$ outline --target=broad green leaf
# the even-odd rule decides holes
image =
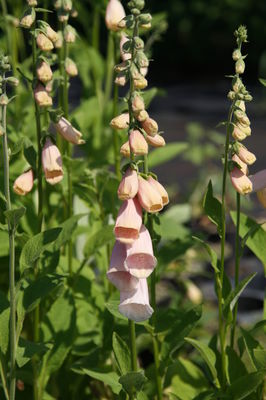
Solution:
[[[228,346],[226,349],[227,361],[228,359],[227,367],[227,371],[229,378],[230,383],[232,383],[236,380],[244,375],[248,372],[243,362],[240,357],[235,350]]]
[[[0,291],[0,352],[4,355],[6,355],[8,349],[9,339],[9,317],[10,313],[9,302],[3,292]]]
[[[141,391],[137,393],[136,399],[139,400],[148,400],[148,398],[146,394],[143,392]]]
[[[84,247],[84,256],[87,258],[93,254],[101,247],[109,243],[113,240],[114,236],[113,235],[113,228],[115,228],[111,225],[102,228],[95,233],[90,236],[89,237]]]
[[[28,241],[23,248],[21,253],[20,260],[20,269],[22,273],[25,269],[33,267],[35,263],[45,249],[46,250],[49,246],[49,245],[57,239],[62,229],[60,228],[54,228],[40,233],[28,240]]]
[[[225,319],[228,315],[229,311],[233,311],[234,308],[241,294],[254,277],[255,277],[256,273],[253,273],[240,282],[237,287],[233,290],[225,300],[225,302],[223,308],[223,313],[225,317]]]
[[[95,369],[91,370],[84,368],[83,367],[81,373],[85,374],[93,378],[101,381],[105,384],[109,386],[112,390],[114,394],[119,394],[122,388],[121,384],[119,382],[119,377],[117,373],[113,372],[102,372],[102,369],[100,370]]]
[[[172,206],[165,211],[161,216],[161,220],[163,218],[172,219],[178,224],[182,224],[187,222],[190,220],[192,211],[190,205],[186,203],[184,204],[180,204]]]
[[[38,355],[46,353],[51,347],[52,346],[51,344],[37,343],[31,342],[20,337],[16,353],[16,361],[18,365],[19,368],[22,368],[27,362],[31,360],[34,355]]]
[[[113,334],[112,341],[113,349],[115,356],[116,361],[118,365],[121,375],[125,374],[131,370],[131,358],[130,351],[125,341],[115,332]]]
[[[106,307],[111,314],[115,317],[121,319],[125,321],[127,321],[127,318],[125,317],[120,313],[118,309],[119,301],[114,300],[110,300],[109,302],[105,304]]]
[[[208,366],[213,378],[216,385],[218,384],[217,377],[217,372],[215,366],[216,362],[216,358],[215,354],[211,348],[209,348],[207,344],[191,338],[185,338],[185,341],[189,343],[197,349]]]
[[[263,372],[252,372],[254,373],[247,374],[243,376],[234,382],[233,382],[231,386],[227,389],[226,394],[230,400],[241,400],[247,398],[247,396],[254,392],[261,383],[265,377],[265,373]]]
[[[60,227],[62,229],[59,235],[55,241],[52,245],[53,251],[59,250],[63,244],[65,244],[71,237],[73,233],[77,226],[78,221],[83,217],[87,215],[88,214],[82,213],[84,214],[78,214],[73,216],[65,221]]]
[[[221,237],[222,227],[222,211],[221,204],[219,200],[213,196],[213,192],[212,183],[210,179],[208,186],[207,191],[204,197],[203,204],[203,208],[206,214],[211,221],[217,226],[218,233]]]
[[[166,210],[166,212],[161,215],[160,222],[160,234],[166,241],[167,239],[171,240],[178,239],[176,238],[182,239],[186,238],[190,234],[190,230],[182,225],[184,223],[188,221],[191,215],[191,209],[189,205],[185,204],[174,206]]]
[[[119,382],[122,386],[125,391],[130,395],[134,395],[133,394],[142,390],[143,386],[147,379],[145,376],[143,371],[139,371],[137,372],[129,372],[125,374],[120,377]]]
[[[164,147],[158,148],[149,153],[149,167],[152,168],[156,167],[169,161],[173,159],[186,150],[188,146],[188,144],[184,142],[173,142],[167,144]]]
[[[27,161],[33,169],[35,172],[37,168],[37,153],[31,141],[26,137],[24,137],[24,157],[25,157]]]
[[[254,253],[261,261],[264,266],[265,276],[266,274],[266,245],[265,247],[266,239],[266,232],[261,225],[257,224],[254,220],[245,215],[246,214],[240,213],[240,235],[243,239],[250,231],[251,233],[245,243]],[[230,214],[235,225],[236,223],[236,212],[231,212]]]
[[[19,207],[21,208],[11,210],[9,211],[5,211],[4,213],[12,228],[15,229],[16,229],[20,219],[23,217],[26,211],[26,208],[24,207]]]
[[[253,358],[255,363],[258,370],[262,369],[266,370],[266,349],[254,349],[253,354]]]
[[[201,239],[195,236],[191,237],[199,243],[202,244],[208,253],[210,257],[210,259],[211,265],[216,273],[218,273],[220,268],[220,262],[217,257],[217,255],[213,249],[205,242]]]

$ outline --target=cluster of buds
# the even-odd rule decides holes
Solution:
[[[68,21],[70,16],[75,19],[78,15],[77,10],[73,7],[72,0],[56,0],[54,4],[54,6],[57,11],[59,21],[63,23]]]
[[[242,141],[251,135],[250,121],[246,113],[246,109],[245,102],[252,100],[252,97],[246,89],[240,76],[244,73],[245,68],[244,57],[241,52],[241,44],[247,41],[247,32],[245,27],[240,26],[235,33],[238,47],[233,52],[232,57],[235,62],[235,75],[232,82],[232,91],[229,92],[229,97],[233,102],[233,129],[232,133],[233,141],[231,147],[230,177],[233,186],[237,192],[243,195],[250,193],[253,191],[259,192],[258,197],[261,203],[265,205],[265,192],[264,188],[266,185],[265,171],[261,171],[253,176],[249,176],[248,166],[254,164],[256,160],[256,156],[245,147],[242,143]]]
[[[147,279],[156,267],[157,261],[154,255],[151,236],[143,221],[143,211],[154,214],[162,210],[169,201],[168,195],[165,189],[158,181],[155,176],[146,170],[142,174],[139,170],[139,166],[143,161],[136,161],[136,157],[141,156],[147,157],[150,145],[156,147],[165,146],[165,141],[158,131],[158,124],[149,115],[145,109],[145,103],[141,92],[147,85],[147,81],[143,74],[143,67],[147,68],[149,63],[144,51],[144,43],[138,35],[138,27],[144,24],[150,24],[151,20],[150,14],[141,14],[145,2],[141,0],[132,0],[128,4],[132,15],[125,16],[121,3],[117,0],[110,0],[106,12],[106,20],[107,26],[114,30],[127,28],[133,31],[131,38],[127,36],[122,31],[120,46],[122,62],[114,68],[117,74],[115,83],[121,85],[130,81],[130,93],[128,99],[128,112],[115,117],[111,122],[111,128],[128,131],[128,139],[122,146],[120,152],[123,156],[130,158],[130,163],[125,166],[124,174],[117,191],[119,199],[123,201],[118,213],[114,230],[116,240],[113,250],[107,276],[120,292],[120,300],[119,311],[128,318],[138,322],[150,318],[153,311],[149,303]]]

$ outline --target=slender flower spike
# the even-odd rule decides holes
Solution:
[[[139,236],[139,232],[141,228],[142,222],[142,213],[141,206],[136,198],[124,201],[118,213],[114,230],[114,232],[116,239],[123,243],[129,244],[134,242]]]
[[[241,145],[238,151],[238,157],[245,163],[249,165],[251,165],[256,161],[256,157],[252,152],[248,151],[246,147],[242,145]]]
[[[56,124],[55,123],[56,130],[64,139],[73,144],[84,144],[85,142],[82,138],[82,134],[76,129],[72,126],[70,122],[63,117],[62,116]]]
[[[163,203],[161,194],[155,189],[153,185],[146,180],[140,176],[138,177],[139,183],[138,200],[143,209],[147,211],[147,212],[154,213],[159,212],[163,207]]]
[[[137,194],[139,186],[137,173],[136,171],[129,168],[126,172],[119,186],[118,191],[118,196],[120,200],[126,200],[134,198]]]
[[[120,293],[120,302],[119,309],[120,313],[129,319],[138,322],[144,321],[150,318],[153,312],[153,310],[149,303],[149,296],[147,283],[146,279],[140,279],[138,283],[137,287],[135,291],[128,292],[122,291]]]
[[[37,68],[37,76],[39,80],[43,83],[46,83],[52,80],[53,74],[49,64],[42,60],[39,64]]]
[[[37,45],[41,51],[45,51],[46,52],[51,51],[54,47],[52,42],[47,36],[42,33],[39,33],[37,36],[36,43],[37,41]]]
[[[147,135],[146,140],[148,143],[150,145],[154,147],[161,147],[165,146],[165,141],[163,137],[161,135],[157,134],[158,135],[152,136],[154,137]]]
[[[50,139],[46,139],[46,141],[44,147],[42,151],[42,162],[43,170],[45,174],[45,177],[46,181],[52,185],[54,185],[58,183],[63,179],[63,175],[62,160],[61,155],[57,147],[52,143]]]
[[[250,175],[250,179],[252,183],[253,187],[253,191],[256,192],[262,190],[266,188],[266,169],[264,170],[262,170],[251,176]]]
[[[168,204],[169,202],[169,197],[167,192],[163,186],[155,179],[151,176],[148,177],[148,182],[150,183],[152,187],[154,187],[161,196],[162,197],[162,201],[164,206]]]
[[[153,253],[153,248],[151,238],[149,232],[143,224],[139,234],[139,238],[133,242],[133,244],[127,246],[127,257],[125,261],[125,265],[131,274],[137,278],[147,278],[153,271],[157,263],[157,261]]]
[[[120,130],[127,129],[129,126],[129,113],[124,113],[112,119],[110,123],[111,127],[115,129]]]
[[[247,194],[251,192],[252,192],[253,188],[252,182],[241,170],[236,167],[231,171],[230,175],[231,181],[233,186],[237,192],[243,195]]]
[[[30,170],[26,171],[15,180],[13,187],[14,192],[19,195],[23,195],[23,196],[27,194],[31,191],[33,187],[34,179],[33,171],[31,168]]]
[[[120,1],[118,0],[109,0],[106,10],[105,19],[106,25],[108,29],[113,31],[117,31],[119,30],[118,23],[126,16],[125,11]]]
[[[148,154],[148,145],[143,135],[137,130],[132,130],[129,137],[129,143],[131,151],[136,155],[143,155]]]
[[[52,106],[53,102],[51,95],[50,97],[44,86],[39,83],[34,90],[34,97],[36,102],[39,106],[40,107],[47,107]]]
[[[127,256],[127,252],[126,245],[116,240],[112,253],[109,268],[107,272],[107,277],[110,282],[119,290],[124,292],[135,290],[138,284],[138,279],[129,273],[124,264]]]

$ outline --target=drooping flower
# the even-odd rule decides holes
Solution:
[[[139,186],[138,183],[138,178],[137,173],[136,171],[129,168],[126,172],[119,185],[117,193],[120,200],[126,200],[134,198],[137,194]]]
[[[64,38],[67,43],[74,43],[76,39],[76,32],[74,28],[70,25],[67,25],[64,30]]]
[[[232,156],[232,160],[238,164],[240,168],[241,171],[246,175],[248,175],[248,167],[246,163],[241,160],[237,154],[235,154]]]
[[[27,194],[32,190],[34,182],[34,177],[32,168],[19,176],[15,181],[13,187],[14,192],[19,195],[23,195],[23,196]]]
[[[50,139],[46,139],[46,141],[42,151],[42,164],[43,170],[45,174],[46,181],[52,185],[54,185],[59,182],[63,179],[63,175],[62,160],[59,150],[56,145],[52,143]]]
[[[251,180],[238,168],[236,167],[230,172],[230,176],[232,184],[236,191],[241,194],[247,194],[251,192],[252,192],[253,188]]]
[[[51,40],[54,45],[57,42],[58,38],[58,33],[54,30],[53,30],[49,24],[47,24],[45,32],[47,37]]]
[[[127,246],[127,256],[125,261],[125,265],[128,270],[131,274],[137,278],[147,278],[153,271],[157,263],[157,261],[153,253],[153,248],[151,238],[149,232],[143,224],[139,233],[139,238],[133,242],[133,244]]]
[[[238,153],[237,153],[239,158],[245,163],[249,165],[251,165],[256,161],[256,157],[252,152],[248,151],[246,147],[242,145],[239,148]]]
[[[129,113],[123,113],[118,116],[112,119],[110,123],[111,127],[115,129],[120,130],[127,129],[129,125]]]
[[[50,97],[44,86],[39,83],[34,90],[34,97],[36,102],[39,106],[40,107],[47,107],[52,106],[53,102],[53,100],[51,96]]]
[[[155,136],[158,132],[158,125],[156,121],[151,118],[147,118],[144,122],[141,123],[142,127],[145,131],[148,134],[146,135]]]
[[[262,170],[253,175],[249,177],[251,182],[252,182],[253,187],[253,191],[256,192],[262,190],[266,188],[266,169],[264,170]]]
[[[20,21],[20,26],[27,29],[31,28],[35,20],[36,16],[35,10],[31,8],[32,9],[27,9],[24,14]]]
[[[142,210],[137,198],[125,200],[119,210],[115,225],[114,232],[116,239],[124,243],[128,243],[129,244],[134,242],[139,236],[139,232],[141,228],[142,222]]]
[[[129,158],[130,156],[130,148],[129,141],[127,141],[121,146],[120,150],[120,154],[124,156],[125,157]]]
[[[140,176],[138,177],[139,183],[138,200],[143,209],[147,211],[147,212],[154,213],[159,212],[163,207],[163,203],[161,195],[158,192],[147,180]]]
[[[138,279],[129,273],[124,264],[126,259],[127,254],[126,245],[116,240],[112,253],[109,268],[107,272],[107,277],[112,284],[119,290],[124,292],[135,290],[138,284]]]
[[[63,117],[62,116],[56,124],[55,123],[56,130],[64,139],[73,144],[84,144],[85,142],[82,138],[82,134],[78,130],[74,128],[68,120]]]
[[[151,176],[148,177],[148,182],[156,189],[161,196],[162,200],[164,206],[168,204],[169,202],[169,197],[167,192],[163,186],[162,184],[161,184],[155,179]]]
[[[40,32],[37,36],[36,42],[39,49],[46,52],[51,51],[54,47],[52,42],[47,36]]]
[[[165,146],[165,141],[163,137],[161,135],[157,134],[158,135],[152,136],[154,137],[147,135],[146,140],[148,143],[149,144],[154,147],[161,147]]]
[[[125,11],[120,1],[118,0],[109,0],[106,10],[105,19],[106,25],[108,29],[113,31],[117,31],[119,30],[118,23],[126,16]]]
[[[143,135],[138,130],[134,130],[130,132],[129,138],[129,142],[130,148],[133,154],[136,155],[143,155],[148,154],[148,145]]]
[[[149,296],[147,283],[146,279],[139,279],[139,281],[136,290],[130,292],[120,291],[120,302],[119,309],[120,313],[129,319],[138,322],[144,321],[150,318],[153,312],[153,310],[149,303]]]
[[[37,70],[37,76],[40,81],[44,83],[46,83],[50,81],[52,79],[53,75],[50,65],[46,62],[42,60],[38,65]]]
[[[65,69],[68,76],[73,77],[77,76],[78,74],[78,69],[76,63],[71,59],[70,58],[66,58],[65,63]]]

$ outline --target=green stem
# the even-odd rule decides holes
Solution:
[[[9,23],[7,18],[8,12],[6,1],[7,0],[1,0],[2,12],[3,22],[5,26],[6,33],[7,47],[7,54],[12,55],[12,41],[10,29]],[[13,66],[13,60],[11,60],[12,68]]]
[[[118,179],[119,181],[121,177],[120,168],[120,163],[119,140],[119,134],[118,130],[114,129],[113,132],[113,141],[114,155],[115,171]],[[113,104],[113,117],[117,117],[118,112],[119,88],[118,85],[114,85]],[[116,65],[119,61],[117,55],[117,36],[114,32],[113,36],[114,44],[114,57],[115,63]]]
[[[236,229],[235,250],[235,287],[237,287],[239,283],[239,276],[240,258],[241,254],[240,249],[240,216],[241,200],[240,195],[238,192],[236,195],[237,212]],[[233,318],[231,334],[231,347],[234,348],[235,334],[237,317],[238,303],[236,303],[233,313]]]
[[[137,357],[136,344],[135,325],[134,321],[130,320],[129,321],[128,320],[129,324],[130,342],[131,358],[131,368],[133,372],[136,372],[137,370]]]
[[[108,38],[107,47],[107,51],[106,72],[105,90],[104,99],[104,105],[106,105],[110,98],[112,89],[113,74],[114,62],[114,56],[113,58],[114,49],[113,32],[109,30]]]
[[[10,300],[10,385],[9,394],[10,400],[14,400],[16,392],[16,303],[15,280],[15,232],[14,227],[11,226],[10,222],[8,222],[9,240],[9,278]],[[8,145],[8,141],[6,129],[6,105],[2,105],[2,124],[4,132],[3,137],[4,168],[4,183],[6,203],[6,210],[11,211],[10,187],[9,180],[9,164]],[[6,93],[6,86],[3,82],[3,90],[4,96]]]
[[[99,49],[99,41],[100,23],[100,11],[99,6],[95,5],[93,11],[93,17],[92,36],[92,45],[94,49],[98,51]]]

